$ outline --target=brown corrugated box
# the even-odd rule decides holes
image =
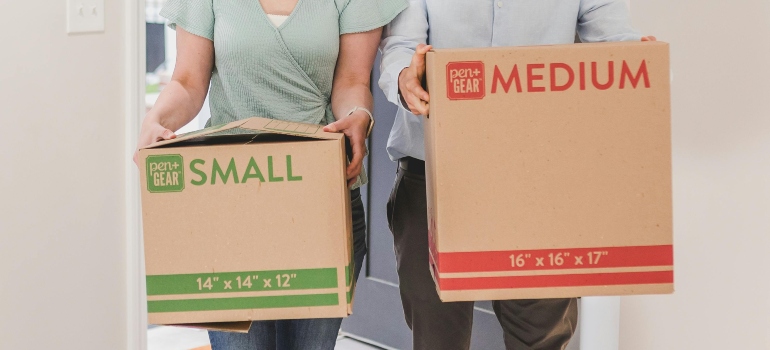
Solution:
[[[431,269],[442,301],[570,297],[600,295],[673,293],[673,275],[669,45],[661,43],[614,43],[504,48],[434,50],[427,55],[427,85],[431,94],[429,118],[425,119],[429,225],[431,248]]]
[[[172,140],[157,143],[139,151],[149,318],[150,324],[193,324],[214,329],[247,331],[248,323],[220,323],[238,321],[344,317],[351,313],[352,261],[351,214],[349,194],[345,179],[345,146],[343,134],[323,133],[320,126],[257,118],[250,118],[184,135]]]

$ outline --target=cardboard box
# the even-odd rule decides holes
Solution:
[[[669,44],[639,42],[503,48],[436,50],[427,54],[427,84],[431,95],[429,119],[425,119],[427,193],[431,255],[431,269],[442,301],[548,298],[602,295],[673,293],[673,276]]]
[[[345,179],[345,146],[343,134],[323,133],[320,126],[285,122],[260,118],[251,118],[184,135],[172,140],[157,143],[139,151],[140,163],[149,320],[150,324],[178,324],[264,320],[345,317],[351,313],[352,261],[352,229],[349,191]],[[249,323],[235,324],[206,324],[207,328],[247,331]]]

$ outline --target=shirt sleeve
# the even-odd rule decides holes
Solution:
[[[428,18],[425,0],[410,0],[408,8],[402,12],[389,24],[384,29],[380,49],[382,59],[380,68],[381,74],[378,84],[385,94],[388,100],[400,107],[405,108],[401,103],[398,93],[398,78],[402,70],[409,66],[418,44],[427,44],[428,32]]]
[[[630,41],[637,41],[641,40],[642,35],[633,28],[630,24],[630,20],[629,11],[624,0],[581,0],[578,21],[577,29],[580,39],[584,42]]]
[[[168,19],[170,28],[175,29],[179,25],[186,31],[193,34],[213,41],[214,37],[214,26],[215,18],[214,16],[212,0],[168,0],[159,14]]]
[[[407,7],[409,1],[405,0],[337,0],[338,4],[341,2],[339,20],[340,34],[361,33],[385,26]]]

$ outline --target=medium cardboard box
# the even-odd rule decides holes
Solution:
[[[441,300],[449,301],[572,297],[598,295],[654,294],[673,292],[673,270],[669,59],[669,44],[638,42],[504,48],[436,50],[427,54],[427,85],[431,95],[429,119],[424,119],[431,269]]]
[[[345,179],[345,144],[343,135],[323,132],[320,126],[285,122],[260,118],[250,118],[184,135],[172,140],[157,143],[139,151],[149,320],[150,324],[180,324],[264,320],[345,317],[351,313],[352,228],[349,191]],[[206,328],[247,331],[249,323],[207,325]]]

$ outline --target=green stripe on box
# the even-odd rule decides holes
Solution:
[[[352,277],[351,265],[349,265],[349,266],[345,268],[346,277],[346,287],[350,287],[351,286],[352,280],[351,275]]]
[[[228,298],[177,300],[148,301],[148,313],[175,312],[206,311],[227,310],[260,309],[273,308],[309,307],[318,306],[333,306],[339,304],[338,294],[314,294],[308,295],[269,296]]]
[[[149,275],[146,280],[148,296],[213,293],[274,291],[293,290],[338,288],[337,268],[319,268],[317,269],[280,270],[241,272],[232,272],[170,275]]]
[[[352,291],[347,291],[347,304],[350,304],[352,300]]]

